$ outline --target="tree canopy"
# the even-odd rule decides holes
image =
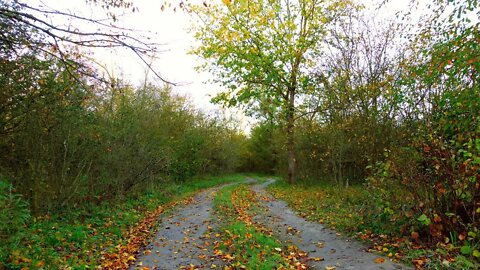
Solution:
[[[347,10],[356,8],[351,1],[323,1],[317,0],[295,1],[259,1],[224,1],[219,4],[192,6],[193,12],[198,15],[200,23],[195,36],[201,43],[193,52],[206,60],[203,67],[215,75],[217,81],[226,87],[226,91],[216,96],[213,101],[232,106],[242,104],[259,109],[264,115],[278,118],[285,126],[289,151],[289,181],[293,182],[295,178],[295,166],[294,125],[296,117],[300,112],[296,112],[297,98],[313,89],[313,81],[310,75],[323,51],[328,25],[346,14]]]

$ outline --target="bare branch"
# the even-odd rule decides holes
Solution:
[[[135,29],[118,27],[111,23],[107,23],[109,19],[99,19],[86,17],[53,9],[37,7],[15,0],[12,5],[0,5],[0,22],[2,26],[9,27],[25,36],[21,37],[0,33],[0,46],[3,42],[3,53],[21,55],[27,51],[40,51],[58,59],[63,63],[77,62],[78,66],[85,66],[86,64],[73,59],[64,50],[70,46],[82,48],[125,48],[134,53],[152,72],[159,79],[164,83],[176,85],[161,76],[145,59],[152,58],[157,54],[162,52],[159,48],[162,44],[149,42],[150,38],[142,35]],[[72,21],[80,25],[88,24],[97,27],[97,31],[87,31],[74,28],[70,25],[59,25],[41,18],[40,15],[55,17]],[[131,3],[116,0],[108,2],[115,7],[131,7]],[[93,73],[89,77],[95,77]],[[65,67],[72,67],[70,64]]]

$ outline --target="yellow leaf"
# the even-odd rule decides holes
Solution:
[[[129,256],[127,259],[127,261],[135,261],[136,260],[134,256]]]

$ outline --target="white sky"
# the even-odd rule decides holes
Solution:
[[[164,44],[165,51],[153,65],[160,75],[170,81],[181,83],[181,85],[174,88],[177,92],[188,96],[196,107],[209,112],[216,107],[209,102],[211,97],[221,90],[220,86],[209,83],[210,75],[206,73],[199,73],[194,69],[202,62],[197,57],[187,53],[195,42],[189,30],[191,24],[190,15],[180,11],[174,12],[168,9],[161,11],[162,0],[133,0],[134,4],[140,11],[122,16],[116,24],[128,28],[155,33],[153,42]],[[111,53],[104,51],[95,52],[97,60],[106,64],[111,74],[112,70],[116,75],[127,79],[134,84],[144,82],[146,66],[134,54],[126,51],[118,51]],[[50,0],[35,0],[30,3],[37,2],[58,10],[67,11],[87,17],[92,16],[96,18],[104,14],[100,7],[85,4],[85,0],[66,1]],[[404,8],[408,5],[408,0],[392,0],[388,8],[375,16],[388,17],[394,16],[394,11]],[[375,6],[371,3],[377,3],[381,0],[359,0],[368,7]],[[248,126],[248,118],[242,116],[243,126]]]

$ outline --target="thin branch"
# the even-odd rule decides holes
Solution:
[[[0,19],[6,20],[6,26],[18,27],[19,31],[29,31],[27,32],[35,31],[39,34],[40,38],[36,38],[29,36],[24,36],[23,38],[11,37],[1,32],[0,40],[5,43],[9,51],[22,54],[27,50],[34,50],[41,51],[55,58],[59,59],[61,63],[70,68],[75,65],[82,67],[87,67],[84,63],[70,59],[66,53],[61,49],[67,45],[72,45],[87,48],[126,48],[134,53],[153,73],[158,78],[163,82],[172,85],[176,84],[163,78],[158,72],[154,70],[153,66],[145,60],[147,55],[150,56],[160,52],[157,47],[165,44],[146,42],[144,39],[130,35],[138,30],[118,27],[104,22],[104,19],[100,20],[81,16],[52,9],[52,10],[34,7],[27,4],[16,1],[15,2],[23,11],[3,6],[0,9]],[[77,20],[77,22],[93,24],[106,30],[90,31],[82,31],[77,29],[73,29],[69,26],[62,26],[56,25],[38,17],[35,12],[46,15],[53,15]],[[92,73],[88,77],[96,77]],[[22,30],[22,26],[27,28]],[[72,61],[77,63],[72,65]]]

